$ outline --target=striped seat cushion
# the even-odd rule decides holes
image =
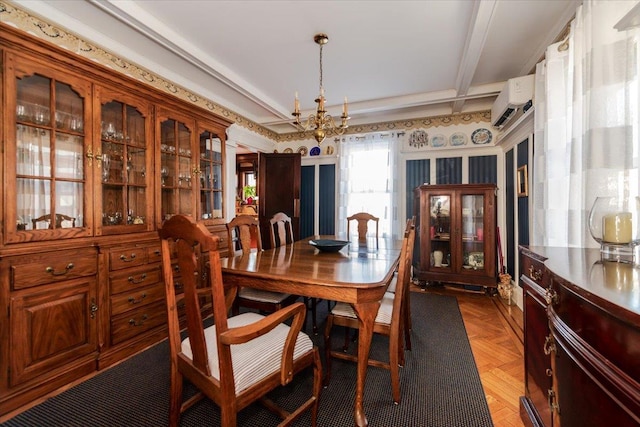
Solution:
[[[264,290],[245,287],[242,287],[239,291],[239,297],[250,300],[271,303],[277,304],[283,301],[290,296],[290,294],[277,292],[267,291]]]
[[[387,288],[387,292],[394,293],[395,293],[396,288],[397,284],[397,280],[398,276],[397,272],[395,272],[392,278],[389,283],[389,284]]]
[[[247,388],[271,374],[280,370],[282,353],[287,335],[290,328],[285,324],[280,324],[271,331],[246,343],[231,346],[232,360],[236,394],[240,393]],[[205,336],[211,373],[214,378],[219,379],[219,370],[216,329],[214,325],[205,329]],[[239,327],[253,323],[263,318],[260,314],[249,312],[228,319],[229,328]],[[295,359],[312,350],[313,344],[310,338],[305,333],[300,332],[296,341],[293,358]],[[182,343],[182,351],[187,357],[192,358],[190,342],[187,337]]]
[[[386,292],[383,298],[375,320],[376,323],[391,325],[393,306],[393,302],[395,294],[390,292]],[[331,312],[333,315],[337,315],[347,317],[357,318],[357,317],[351,305],[343,302],[337,302]]]

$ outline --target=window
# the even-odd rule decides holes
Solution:
[[[397,140],[392,134],[371,134],[363,136],[344,138],[344,142],[340,142],[340,177],[338,226],[339,234],[346,235],[346,218],[358,212],[367,212],[379,218],[379,232],[381,237],[398,236],[396,188],[395,168],[395,144]]]

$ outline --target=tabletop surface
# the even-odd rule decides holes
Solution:
[[[575,286],[575,290],[589,297],[594,296],[614,304],[627,311],[635,317],[636,322],[640,321],[640,283],[640,267],[629,264],[600,261],[600,249],[570,248],[531,246],[525,246],[521,248],[540,256],[549,270]]]
[[[302,283],[357,287],[366,287],[386,285],[399,259],[401,241],[379,238],[377,244],[374,238],[364,242],[352,241],[338,252],[322,252],[309,243],[310,240],[321,239],[335,239],[335,236],[314,236],[283,247],[266,250],[260,253],[254,252],[245,256],[239,255],[221,260],[223,273],[230,273],[251,276],[259,276],[263,278],[286,279]]]

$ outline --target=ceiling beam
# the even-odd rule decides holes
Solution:
[[[462,58],[456,80],[457,99],[453,102],[452,113],[458,113],[462,111],[465,98],[469,89],[485,44],[496,5],[496,0],[475,0],[473,9]]]

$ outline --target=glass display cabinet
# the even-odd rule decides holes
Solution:
[[[435,282],[497,287],[496,230],[496,185],[469,184],[471,185],[422,185],[415,190],[417,212],[416,216],[419,220],[419,238],[416,243],[417,254],[414,258],[414,277],[424,285]]]
[[[14,123],[6,129],[8,139],[16,144],[7,144],[7,175],[6,188],[10,189],[5,216],[7,222],[5,242],[16,242],[80,236],[90,234],[88,219],[92,207],[86,204],[87,178],[85,167],[85,148],[88,138],[85,126],[91,91],[90,83],[77,78],[59,74],[52,70],[10,55],[7,60],[14,65],[9,69],[7,90],[8,102],[8,123]]]
[[[100,106],[100,122],[95,127],[99,134],[100,148],[94,155],[96,170],[100,175],[95,178],[100,184],[101,217],[97,222],[97,235],[147,230],[152,228],[152,201],[150,197],[151,177],[148,171],[152,170],[152,157],[149,143],[151,112],[151,107],[148,103],[120,95],[112,94],[106,91],[99,91],[99,95],[102,99]]]
[[[197,185],[193,179],[197,172],[194,160],[194,148],[193,139],[195,126],[192,119],[167,118],[160,121],[159,127],[160,143],[160,166],[159,171],[161,194],[161,215],[160,222],[171,217],[176,214],[188,215],[193,217],[195,213],[195,201],[194,192]]]
[[[206,222],[217,219],[219,220],[224,219],[223,198],[224,179],[223,170],[223,140],[217,132],[210,130],[207,126],[200,128],[199,135],[199,166],[196,172],[199,174],[200,194],[199,217]]]

